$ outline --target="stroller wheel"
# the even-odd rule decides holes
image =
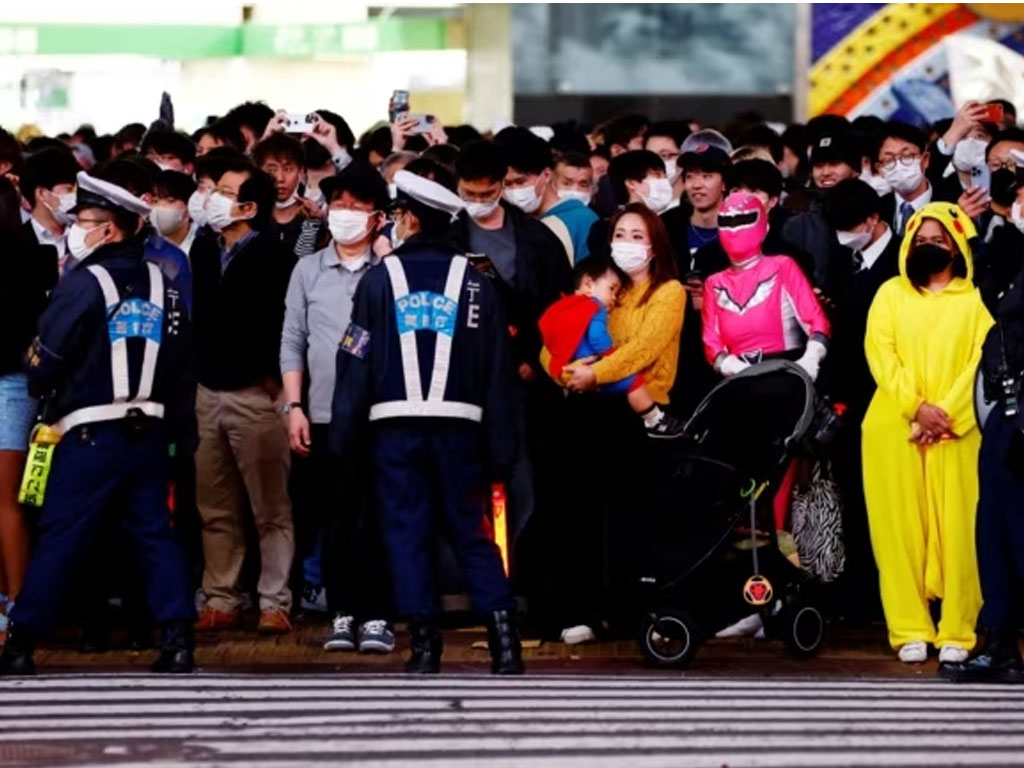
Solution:
[[[825,621],[820,609],[815,605],[808,603],[797,602],[785,609],[783,617],[783,639],[789,651],[797,657],[808,658],[815,656],[819,653],[825,634]]]
[[[643,622],[640,641],[642,651],[646,660],[652,665],[664,668],[679,667],[686,665],[696,652],[699,642],[698,625],[695,619],[685,610],[670,609],[650,613]]]

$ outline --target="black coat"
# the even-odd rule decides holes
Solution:
[[[5,240],[0,252],[0,328],[4,329],[0,337],[0,376],[22,370],[23,357],[36,332],[37,323],[47,304],[48,296],[58,281],[58,264],[56,250],[53,246],[39,244],[30,223],[26,223]]]
[[[847,248],[839,259],[834,281],[830,287],[832,331],[829,353],[826,362],[825,385],[835,401],[848,405],[851,419],[862,420],[876,387],[866,359],[865,342],[868,314],[876,294],[882,284],[899,274],[899,259],[900,239],[894,235],[884,251],[869,269],[853,272],[852,252]],[[847,277],[840,279],[838,275],[842,270]]]
[[[511,220],[515,244],[515,275],[511,285],[495,275],[495,287],[502,302],[507,321],[514,330],[512,341],[512,353],[516,365],[526,362],[541,374],[539,356],[542,345],[538,324],[541,315],[555,301],[572,290],[572,271],[561,243],[547,226],[513,206],[501,201],[506,216]],[[464,216],[453,226],[452,239],[456,250],[462,253],[469,252],[469,222]]]
[[[258,234],[241,248],[222,275],[219,241],[213,238],[197,239],[192,249],[193,291],[193,324],[195,329],[199,384],[215,390],[236,390],[280,380],[279,353],[284,314],[284,299],[294,258],[282,245],[276,232],[269,230]]]

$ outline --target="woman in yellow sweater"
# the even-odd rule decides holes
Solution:
[[[550,574],[530,607],[543,617],[542,624],[568,644],[590,641],[604,621],[612,620],[628,589],[632,552],[644,511],[653,508],[659,478],[671,473],[657,469],[658,454],[652,451],[642,421],[630,408],[624,395],[590,393],[564,398],[558,417],[563,439],[555,500],[545,512],[541,537]],[[686,292],[675,278],[675,264],[663,222],[643,205],[629,205],[611,221],[613,259],[632,281],[608,316],[608,328],[616,350],[593,365],[573,364],[565,367],[561,383],[575,391],[582,392],[641,373],[650,398],[662,406],[668,404],[668,393],[675,379]],[[550,371],[550,355],[542,351],[543,370]]]
[[[591,365],[569,365],[565,370],[569,375],[566,385],[572,391],[586,391],[642,373],[645,386],[654,401],[662,406],[669,403],[668,393],[675,380],[678,358],[678,349],[686,298],[685,290],[677,279],[676,265],[672,255],[667,233],[659,217],[642,204],[630,204],[613,219],[610,226],[612,259],[630,279],[630,284],[609,316],[609,331],[616,346],[613,353]]]
[[[975,235],[974,225],[959,207],[948,203],[930,203],[910,219],[900,251],[900,275],[882,285],[869,311],[866,339],[867,360],[878,387],[863,423],[864,483],[872,544],[878,565],[882,600],[891,644],[905,663],[918,663],[926,660],[928,643],[939,649],[940,663],[962,662],[975,642],[975,626],[981,602],[974,541],[980,437],[973,408],[975,374],[984,338],[993,322],[972,282],[972,257],[968,240]],[[929,600],[942,599],[942,617],[936,629],[930,614]]]

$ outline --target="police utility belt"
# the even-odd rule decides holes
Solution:
[[[387,269],[394,296],[406,396],[406,400],[386,401],[372,405],[369,412],[369,420],[374,421],[392,418],[425,417],[458,418],[480,423],[483,416],[483,410],[479,405],[445,400],[444,395],[447,385],[461,289],[468,263],[464,256],[455,256],[451,260],[443,296],[428,291],[410,292],[405,272],[400,259],[396,257],[384,258],[383,263]],[[436,340],[432,373],[426,398],[423,393],[416,337],[416,330],[430,330],[436,332]]]

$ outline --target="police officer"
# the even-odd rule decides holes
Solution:
[[[42,318],[27,360],[30,392],[46,398],[43,418],[60,433],[38,519],[39,535],[22,590],[11,614],[10,633],[0,661],[1,674],[33,674],[33,645],[55,627],[65,597],[83,567],[106,512],[122,510],[124,526],[137,547],[152,613],[165,632],[154,672],[190,672],[193,667],[192,623],[194,612],[185,561],[173,535],[168,504],[169,442],[186,451],[194,447],[193,378],[187,348],[188,325],[177,287],[166,280],[156,266],[143,261],[142,223],[150,207],[119,185],[79,172],[75,222],[68,233],[68,249],[75,266],[59,283]]]
[[[368,424],[378,503],[390,556],[397,608],[410,622],[412,651],[405,670],[412,673],[438,673],[443,645],[436,624],[439,607],[431,565],[434,518],[441,517],[446,523],[473,607],[486,616],[494,674],[522,674],[521,648],[511,594],[497,547],[489,537],[488,482],[503,479],[515,456],[514,376],[506,340],[507,330],[493,287],[446,241],[465,203],[447,186],[430,179],[445,179],[447,172],[427,161],[417,161],[423,175],[401,170],[394,177],[398,192],[393,206],[395,251],[365,275],[356,290],[351,324],[339,345],[331,430],[332,447],[342,453],[353,450]]]

